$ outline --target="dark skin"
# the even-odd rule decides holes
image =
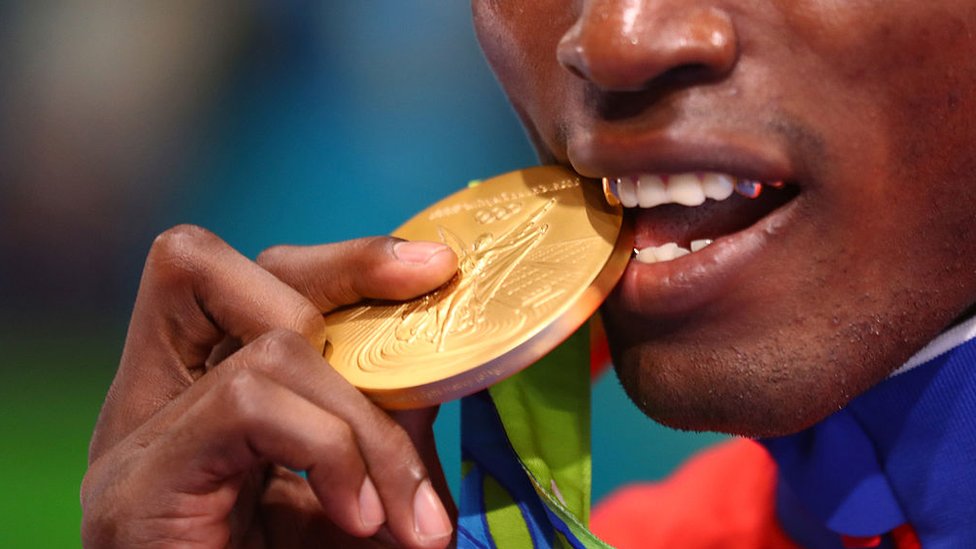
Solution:
[[[544,160],[568,165],[589,177],[713,170],[763,180],[785,180],[798,195],[747,230],[718,238],[707,254],[651,265],[632,264],[603,310],[616,367],[628,395],[651,417],[675,427],[762,436],[793,433],[815,423],[885,377],[976,300],[976,241],[970,234],[976,215],[976,195],[973,191],[976,62],[970,53],[976,48],[976,6],[967,1],[752,1],[620,0],[518,2],[474,0],[475,23],[486,54]],[[692,210],[703,209],[702,217],[737,216],[732,204],[711,208],[632,210],[639,242],[653,243],[657,232],[679,232],[698,223]]]
[[[453,505],[446,512],[437,493],[448,494],[431,433],[436,409],[389,415],[376,407],[331,369],[321,356],[324,328],[322,313],[367,298],[402,300],[428,292],[449,280],[456,268],[456,256],[444,245],[379,238],[306,248],[280,247],[267,250],[253,263],[204,229],[186,226],[173,228],[157,238],[147,260],[119,369],[103,408],[90,447],[90,465],[82,487],[82,541],[90,547],[298,547],[309,546],[442,548],[450,542]],[[289,470],[308,471],[307,482]]]
[[[912,1],[581,0],[473,0],[474,22],[487,56],[545,162],[564,164],[589,177],[714,171],[763,181],[786,180],[790,198],[757,216],[743,199],[692,208],[664,207],[626,213],[634,219],[638,247],[708,226],[711,218],[749,222],[719,235],[707,250],[668,263],[632,264],[603,310],[618,374],[631,397],[651,417],[677,427],[764,436],[794,433],[818,421],[875,385],[976,301],[976,194],[969,189],[976,164],[976,56],[976,6],[966,0]],[[120,368],[97,427],[83,490],[83,538],[88,546],[126,545],[251,546],[351,545],[351,535],[414,547],[446,546],[444,511],[416,495],[429,479],[447,501],[430,434],[433,411],[391,417],[370,404],[326,367],[320,356],[321,312],[367,297],[402,299],[434,289],[452,275],[457,259],[444,249],[419,262],[397,260],[391,240],[368,240],[311,248],[275,249],[251,264],[209,233],[182,227],[163,236],[150,254]],[[421,539],[418,522],[445,535]],[[284,469],[309,469],[308,484]],[[376,487],[377,498],[370,497],[364,479]]]

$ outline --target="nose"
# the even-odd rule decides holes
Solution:
[[[617,91],[634,91],[643,89],[664,75],[691,74],[700,79],[719,79],[734,67],[738,54],[737,38],[733,22],[729,14],[717,8],[686,0],[584,0],[581,15],[560,41],[557,52],[559,62],[570,71],[606,90]]]

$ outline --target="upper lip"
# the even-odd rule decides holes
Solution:
[[[794,181],[794,172],[790,161],[782,148],[759,137],[752,137],[745,133],[710,132],[693,135],[677,135],[673,132],[657,132],[635,135],[627,133],[608,132],[604,133],[582,133],[571,136],[568,145],[569,160],[576,171],[587,178],[616,177],[646,173],[669,174],[696,172],[721,172],[743,179],[761,181]]]

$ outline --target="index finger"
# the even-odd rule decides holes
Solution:
[[[247,343],[276,328],[298,332],[319,351],[324,344],[324,323],[318,308],[299,293],[242,255],[211,233],[198,227],[180,226],[166,231],[156,239],[148,256],[119,367],[96,427],[90,453],[91,460],[143,423],[161,407],[183,391],[206,371],[206,360],[217,343],[228,336]]]

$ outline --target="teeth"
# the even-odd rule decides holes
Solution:
[[[727,200],[734,192],[750,198],[757,198],[765,185],[775,188],[780,188],[784,185],[781,181],[765,183],[751,180],[739,180],[728,174],[708,172],[706,173],[688,173],[669,175],[660,175],[646,174],[616,178],[604,178],[603,183],[608,202],[614,204],[617,199],[625,208],[652,208],[659,205],[673,203],[691,207],[701,205],[708,199],[719,201]]]
[[[702,181],[697,175],[691,174],[680,174],[669,177],[668,184],[668,191],[671,201],[686,206],[697,206],[703,204],[706,198],[703,188]]]
[[[703,239],[699,240],[695,240],[690,243],[691,253],[697,252],[704,248],[713,243],[713,240],[707,239]]]
[[[658,262],[654,247],[650,247],[639,250],[636,255],[636,260],[641,263],[650,264]]]
[[[666,203],[671,202],[669,191],[662,177],[654,175],[643,175],[639,177],[637,191],[638,203],[641,208],[649,208]]]
[[[728,174],[709,172],[665,175],[646,174],[617,178],[604,178],[603,185],[607,200],[613,205],[613,199],[618,199],[623,206],[629,208],[652,208],[659,205],[674,203],[690,207],[702,205],[706,200],[723,201],[735,193],[754,199],[760,195],[765,185],[779,189],[784,185],[780,181],[767,183],[751,180],[740,180]],[[689,242],[690,249],[684,248],[674,242],[634,250],[637,261],[647,264],[670,261],[702,250],[714,242],[710,239],[700,239]]]
[[[617,179],[617,193],[621,203],[624,207],[629,208],[638,207],[638,199],[636,185],[636,181],[631,176]]]
[[[675,243],[671,242],[655,248],[654,251],[655,256],[658,261],[669,261],[685,255],[689,255],[690,251],[679,246]]]
[[[637,261],[647,264],[669,261],[697,252],[711,244],[713,240],[703,239],[690,242],[691,250],[684,248],[673,242],[667,243],[660,246],[653,246],[638,250],[635,249]]]
[[[648,264],[673,260],[679,257],[690,254],[690,250],[685,249],[679,246],[675,243],[671,242],[660,246],[644,248],[638,252],[636,259],[640,262]]]
[[[703,190],[706,196],[712,200],[721,201],[730,197],[734,190],[735,179],[729,175],[716,173],[708,173],[703,175],[702,184]]]

